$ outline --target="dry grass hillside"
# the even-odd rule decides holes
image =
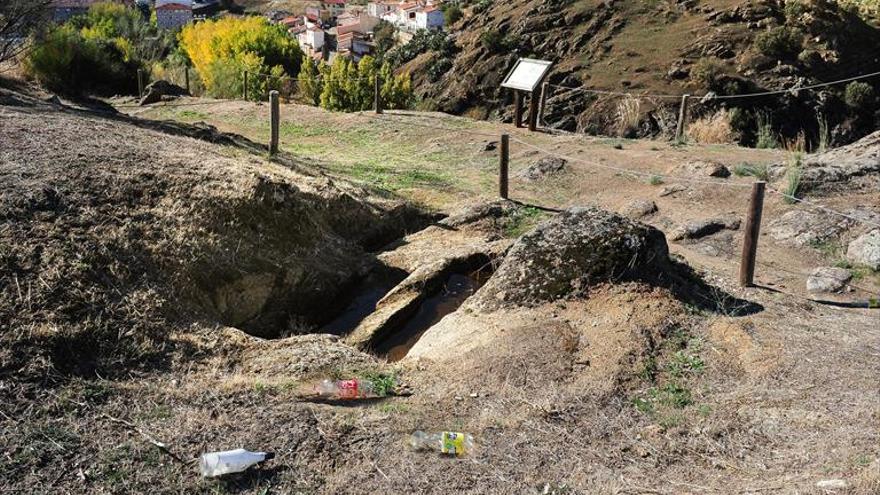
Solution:
[[[2,489],[14,493],[821,493],[822,482],[836,482],[836,493],[872,494],[880,491],[879,310],[865,307],[880,291],[878,272],[850,259],[847,246],[871,232],[880,199],[873,140],[824,162],[822,154],[805,158],[803,177],[828,186],[807,188],[807,199],[846,217],[767,195],[756,287],[740,288],[735,282],[751,175],[764,170],[773,189],[784,190],[789,156],[784,151],[524,132],[505,125],[434,113],[338,114],[298,105],[282,104],[281,152],[268,158],[267,104],[185,98],[141,108],[123,99],[87,107],[4,91],[0,96],[0,418]],[[315,401],[303,395],[316,378],[393,376],[399,383],[390,397],[352,402]],[[196,461],[201,452],[239,448],[274,451],[277,458],[245,473],[218,479],[200,479]],[[471,456],[457,459],[409,450],[406,436],[415,429],[470,431],[478,446]],[[502,131],[512,135],[511,201],[496,201],[497,140]],[[814,268],[846,266],[851,278],[836,293],[809,293],[805,280]]]
[[[789,1],[759,0],[646,1],[636,0],[597,1],[593,0],[521,0],[472,2],[462,19],[450,28],[455,48],[446,53],[431,51],[410,61],[403,69],[413,72],[423,104],[451,113],[510,120],[511,94],[499,86],[519,56],[554,61],[548,80],[554,86],[549,94],[546,121],[555,128],[596,134],[634,136],[670,136],[675,126],[678,95],[731,95],[792,88],[878,71],[880,63],[873,48],[880,40],[880,31],[841,4],[824,0]],[[846,113],[843,103],[843,85],[831,88],[769,97],[694,103],[692,110],[694,119],[713,115],[721,109],[737,109],[738,114],[727,123],[734,130],[722,140],[755,144],[756,112],[766,114],[776,130],[790,139],[803,130],[811,142],[818,141],[817,113],[830,121],[832,140],[843,145],[873,130],[873,119]],[[621,92],[637,95],[671,95],[630,100],[624,96],[583,92],[579,89]]]

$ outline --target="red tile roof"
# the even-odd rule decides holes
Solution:
[[[156,11],[180,11],[182,10],[187,11],[191,11],[192,9],[191,5],[186,5],[178,3],[168,3],[155,8]]]

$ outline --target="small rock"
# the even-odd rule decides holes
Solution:
[[[730,170],[723,164],[711,161],[693,161],[685,164],[679,168],[679,173],[682,173],[689,177],[692,176],[704,176],[720,178],[728,178],[731,174]]]
[[[820,267],[815,269],[807,279],[807,290],[811,292],[839,292],[845,287],[852,277],[851,273],[845,269],[833,267]]]
[[[477,398],[478,396],[479,395],[475,392],[473,392],[469,394],[469,397],[473,398]]]
[[[880,229],[876,229],[857,238],[850,243],[847,250],[847,258],[852,262],[865,265],[874,270],[880,270]]]
[[[832,479],[828,480],[821,480],[816,483],[816,488],[824,490],[844,490],[848,488],[849,484],[845,480],[839,479]]]
[[[737,230],[741,223],[740,219],[732,217],[717,217],[695,221],[690,221],[673,230],[670,235],[670,239],[676,241],[686,239],[695,239],[711,235],[725,229],[732,230]]]
[[[652,214],[658,211],[658,208],[655,202],[647,199],[636,199],[624,206],[622,213],[629,218],[636,219]]]
[[[541,180],[549,176],[558,174],[564,171],[567,164],[567,161],[561,158],[555,157],[545,157],[540,159],[529,167],[523,172],[523,176],[526,180],[533,181]]]
[[[662,188],[659,194],[660,197],[663,197],[671,195],[675,193],[683,191],[687,189],[685,186],[678,184],[671,184],[673,185],[666,186]]]

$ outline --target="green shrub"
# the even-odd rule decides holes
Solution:
[[[769,167],[765,164],[752,164],[747,162],[743,162],[735,166],[733,170],[734,174],[741,177],[748,176],[754,177],[763,181],[769,181],[770,176]]]
[[[848,84],[845,89],[844,100],[848,107],[856,111],[865,112],[870,112],[874,110],[875,102],[875,93],[873,87],[866,83],[858,81],[855,81]]]
[[[504,37],[498,30],[487,30],[482,32],[479,38],[482,45],[491,53],[500,52],[503,46]]]
[[[176,38],[172,35],[158,32],[155,26],[149,23],[139,10],[115,3],[98,3],[91,6],[85,15],[75,17],[69,22],[60,26],[53,26],[34,41],[24,60],[25,69],[28,74],[51,90],[62,93],[80,93],[86,91],[98,94],[110,94],[137,91],[137,69],[151,67],[154,62],[167,58],[176,48]]]
[[[85,39],[73,25],[63,25],[52,29],[38,42],[30,50],[25,60],[25,72],[51,91],[66,94],[76,94],[88,91],[100,94],[112,94],[118,92],[134,92],[137,87],[136,78],[139,65],[130,58],[126,61],[125,54],[115,42],[101,39]]]
[[[778,145],[777,139],[772,127],[772,121],[768,113],[762,112],[758,112],[756,115],[756,123],[757,127],[756,136],[756,147],[762,149],[769,149],[776,148]]]
[[[755,40],[755,44],[759,52],[769,57],[780,59],[790,59],[796,57],[801,51],[803,44],[803,33],[798,29],[785,26],[779,26],[763,32],[756,36]]]
[[[448,26],[453,24],[463,17],[463,13],[461,9],[458,5],[453,4],[445,9],[444,14],[445,24]]]
[[[717,59],[713,58],[700,58],[690,70],[691,79],[702,86],[711,89],[715,89],[724,74],[724,68]]]
[[[372,108],[374,101],[374,86],[376,76],[382,81],[381,94],[385,108],[394,109],[408,108],[412,105],[413,95],[410,76],[406,74],[395,75],[387,62],[380,65],[373,57],[365,56],[357,64],[342,57],[337,57],[331,66],[322,63],[319,69],[321,80],[320,107],[335,111],[363,111]]]
[[[801,0],[786,0],[784,6],[784,13],[787,22],[792,23],[797,21],[801,16],[809,11],[809,6]]]

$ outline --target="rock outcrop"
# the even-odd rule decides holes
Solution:
[[[502,306],[530,306],[563,298],[588,294],[591,286],[599,282],[647,276],[661,272],[668,263],[668,247],[662,232],[652,227],[634,222],[622,216],[594,207],[585,208],[577,207],[566,210],[540,225],[517,241],[491,279],[474,297],[474,304],[490,308]]]
[[[821,293],[831,293],[841,291],[852,278],[852,274],[847,269],[832,267],[819,267],[814,270],[808,278],[806,283],[807,291]]]
[[[867,233],[857,238],[850,243],[847,250],[847,258],[854,263],[865,265],[874,270],[880,270],[880,228]]]

